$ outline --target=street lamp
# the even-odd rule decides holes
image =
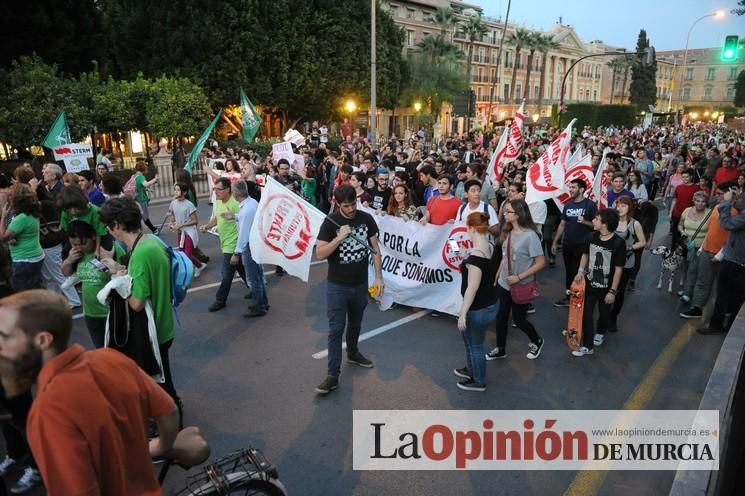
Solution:
[[[350,133],[354,133],[355,128],[353,122],[353,115],[357,108],[356,102],[352,99],[348,99],[344,105],[345,110],[349,113],[349,125]]]
[[[679,80],[679,86],[677,90],[681,96],[679,96],[678,103],[680,107],[682,96],[682,90],[683,78],[687,68],[687,56],[690,38],[691,33],[695,25],[700,21],[709,17],[713,17],[717,19],[723,18],[725,15],[725,11],[721,10],[702,16],[694,21],[691,25],[688,31],[685,47],[682,67],[681,74]]]
[[[414,103],[414,109],[416,113],[418,113],[420,112],[422,108],[422,104],[418,101]]]

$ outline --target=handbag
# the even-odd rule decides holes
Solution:
[[[129,308],[127,301],[120,296],[116,291],[112,291],[108,320],[109,332],[109,339],[105,346],[116,350],[131,358],[146,373],[151,376],[163,373],[155,356],[148,334],[148,318],[145,310],[135,312]]]
[[[523,305],[530,303],[540,295],[537,281],[535,275],[531,282],[523,284],[515,284],[510,286],[510,292],[512,300],[515,304]],[[508,235],[507,246],[508,270],[508,275],[512,275],[511,239],[512,233]]]

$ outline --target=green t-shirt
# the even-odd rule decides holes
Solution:
[[[238,232],[237,224],[235,219],[223,219],[222,214],[230,211],[234,215],[239,212],[239,204],[232,195],[229,200],[225,202],[218,200],[216,203],[215,212],[221,248],[222,253],[234,253],[237,244]]]
[[[59,225],[61,229],[66,231],[72,221],[82,221],[92,226],[98,236],[103,236],[107,235],[107,230],[105,225],[101,221],[99,215],[99,208],[89,203],[87,212],[81,215],[73,215],[66,210],[61,212]]]
[[[153,309],[159,344],[167,342],[174,338],[174,320],[172,306],[170,260],[163,245],[151,235],[143,235],[131,255],[128,267],[128,273],[132,278],[132,291],[131,295],[143,301],[150,300]]]
[[[135,180],[136,189],[136,193],[135,200],[140,203],[147,203],[149,200],[148,192],[146,186],[143,185],[146,180],[145,176],[141,174],[138,174]]]
[[[15,233],[16,242],[9,244],[12,261],[19,261],[32,259],[40,257],[43,253],[39,238],[40,234],[40,222],[38,218],[24,213],[13,216],[13,218],[7,229]]]
[[[78,262],[76,270],[76,274],[82,283],[82,301],[83,313],[85,316],[97,318],[106,318],[108,314],[109,309],[107,305],[103,305],[97,300],[97,293],[110,281],[110,273],[99,270],[89,262],[94,258],[96,253],[92,252],[84,255]],[[114,244],[114,259],[118,261],[124,254],[124,249],[117,244]]]

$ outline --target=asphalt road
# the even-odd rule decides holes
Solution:
[[[200,426],[209,439],[215,457],[241,447],[258,446],[278,468],[280,477],[291,495],[439,495],[562,494],[647,495],[668,493],[674,472],[611,472],[606,475],[565,471],[421,471],[358,472],[352,470],[352,411],[358,409],[696,409],[723,338],[695,334],[696,323],[678,318],[680,308],[676,298],[655,288],[659,258],[645,254],[637,292],[628,295],[617,334],[609,335],[593,357],[575,358],[568,353],[561,331],[567,312],[550,304],[562,294],[563,269],[559,265],[540,274],[542,296],[536,303],[537,313],[529,317],[547,343],[539,360],[526,360],[527,339],[519,329],[510,329],[507,359],[488,363],[486,394],[459,391],[451,369],[465,365],[464,349],[454,318],[425,315],[366,340],[360,350],[376,363],[372,370],[344,364],[339,390],[320,398],[313,389],[325,377],[326,361],[311,356],[326,349],[327,327],[325,297],[326,263],[318,262],[311,269],[308,284],[290,276],[278,277],[266,266],[270,312],[263,318],[246,319],[241,316],[246,307],[244,285],[234,282],[227,307],[218,313],[208,313],[219,279],[219,249],[216,237],[202,234],[199,244],[212,259],[178,312],[183,326],[176,336],[171,358],[175,383],[185,405],[185,424]],[[410,308],[396,308],[382,313],[371,303],[364,314],[363,333],[412,315]],[[184,486],[186,473],[173,468],[165,484],[166,495]],[[75,320],[75,340],[90,346],[83,320]],[[164,218],[165,206],[151,207],[154,222]],[[200,221],[207,219],[210,207],[205,203],[199,206]],[[494,331],[487,333],[487,346],[494,346]],[[166,232],[164,240],[175,243],[175,236]]]

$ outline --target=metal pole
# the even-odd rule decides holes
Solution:
[[[560,94],[559,114],[558,123],[558,127],[561,128],[562,118],[561,108],[564,102],[564,94],[566,87],[566,80],[572,69],[582,60],[593,57],[606,56],[631,56],[646,55],[646,52],[642,51],[643,52],[633,52],[629,53],[623,52],[607,52],[596,54],[592,54],[581,57],[571,64],[563,76]]]
[[[492,104],[498,91],[498,85],[497,81],[499,80],[500,63],[503,46],[508,24],[509,15],[511,6],[511,0],[508,0],[507,10],[501,35],[500,42],[497,53],[496,64],[494,79],[492,83],[492,91],[490,95],[488,111],[488,118],[491,122]]]
[[[377,141],[376,133],[377,135],[376,90],[376,16],[377,0],[371,0],[371,79],[370,88],[371,94],[370,98],[371,130],[371,146],[374,148]]]
[[[680,108],[682,97],[682,85],[684,74],[687,68],[687,55],[689,44],[690,37],[692,30],[697,23],[702,20],[708,17],[712,17],[717,14],[711,13],[703,16],[695,20],[691,25],[688,31],[685,47],[682,67],[681,74],[679,80],[679,86],[678,90],[681,94],[678,99],[678,105]]]
[[[673,58],[672,79],[673,79],[672,83],[671,87],[668,100],[668,111],[669,113],[672,109],[672,98],[673,94],[676,89],[675,87],[674,89],[674,73],[677,61],[677,59]]]

